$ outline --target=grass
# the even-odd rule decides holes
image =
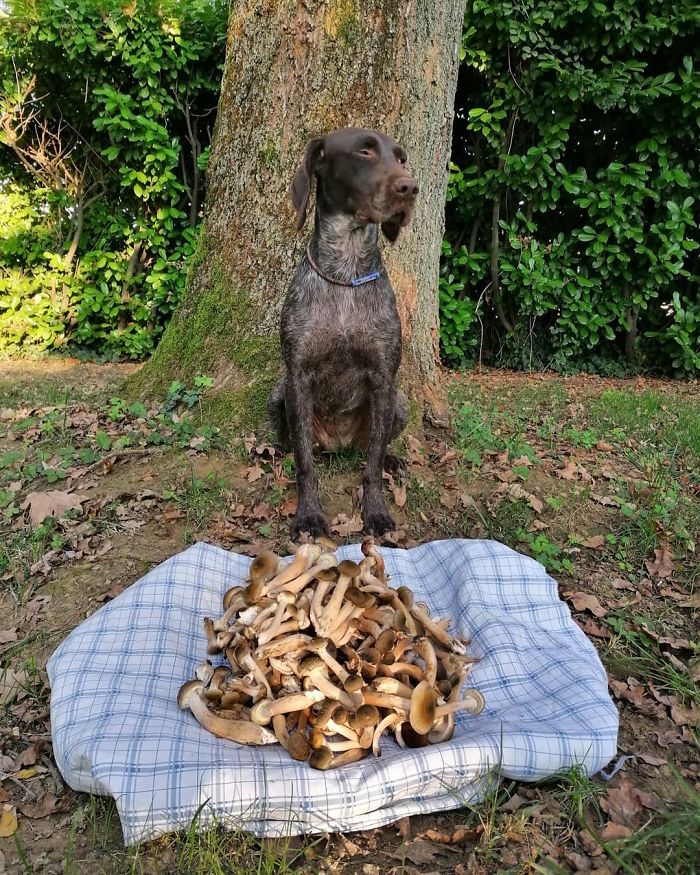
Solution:
[[[173,489],[164,492],[164,498],[171,500],[184,515],[185,527],[185,543],[191,543],[195,535],[206,527],[208,522],[230,504],[226,480],[212,471],[202,478],[196,475],[192,466],[189,473],[185,475],[184,480]]]
[[[655,815],[648,824],[636,833],[623,841],[602,843],[609,858],[620,866],[618,871],[630,875],[697,875],[700,858],[700,794],[674,770],[678,791],[678,801],[669,812]]]

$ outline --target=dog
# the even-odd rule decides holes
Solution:
[[[379,229],[392,244],[411,219],[419,186],[406,170],[407,152],[393,139],[375,130],[344,128],[308,142],[302,162],[289,189],[299,231],[304,226],[312,181],[316,179],[316,204],[313,234],[295,270],[281,313],[281,346],[285,372],[268,397],[268,411],[280,446],[294,449],[298,497],[297,509],[290,531],[294,539],[303,531],[315,537],[329,532],[322,507],[312,453],[315,445],[329,451],[353,444],[367,450],[361,505],[365,531],[378,536],[396,527],[383,497],[382,474],[388,443],[407,426],[409,403],[396,384],[402,349],[401,325],[394,294],[379,251]]]

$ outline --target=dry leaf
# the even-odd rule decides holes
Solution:
[[[38,803],[20,805],[20,810],[23,815],[32,819],[40,819],[67,810],[70,805],[70,796],[66,794],[58,798],[51,793],[46,793]]]
[[[167,521],[172,521],[184,518],[185,515],[183,511],[177,508],[173,507],[166,507],[163,512],[163,518]]]
[[[400,508],[405,506],[407,499],[407,491],[405,485],[396,485],[392,483],[390,487],[395,505]]]
[[[645,565],[650,576],[662,579],[671,576],[674,570],[672,555],[667,545],[663,545],[660,549],[655,549],[655,558],[653,561],[649,560],[645,560]]]
[[[83,502],[87,500],[88,496],[77,493],[66,492],[55,490],[51,490],[44,492],[33,492],[28,495],[21,506],[21,510],[28,510],[30,521],[35,528],[39,525],[49,516],[60,518],[69,510],[80,510]]]
[[[602,548],[605,544],[605,535],[596,535],[588,538],[582,542],[582,546],[587,548],[594,549],[598,549]]]
[[[0,644],[11,643],[17,641],[18,637],[18,630],[16,627],[8,630],[0,631]]]
[[[586,620],[582,621],[576,620],[578,626],[589,636],[606,639],[611,637],[610,631],[604,627],[590,620]]]
[[[344,514],[339,514],[332,522],[330,527],[332,531],[340,537],[346,537],[351,534],[357,534],[361,532],[363,528],[363,521],[359,515],[355,515],[349,518]]]
[[[612,821],[609,821],[600,833],[600,837],[605,841],[608,841],[621,838],[625,838],[633,834],[633,830],[626,826]]]
[[[500,811],[513,812],[527,804],[529,800],[521,796],[517,793],[516,793],[500,806]]]
[[[694,609],[700,609],[700,591],[695,593],[687,599],[678,603],[679,607]]]
[[[0,837],[8,837],[14,834],[18,828],[18,824],[15,806],[6,803],[3,807],[2,813],[0,816]]]
[[[634,826],[638,825],[638,818],[643,808],[659,811],[663,808],[656,796],[635,786],[629,778],[623,778],[619,787],[609,789],[605,798],[601,799],[600,806],[616,822]]]
[[[249,482],[254,482],[258,480],[263,477],[265,473],[261,466],[256,464],[249,468],[247,473],[246,478]]]
[[[607,612],[602,606],[595,595],[580,592],[565,592],[564,595],[567,600],[571,602],[574,607],[577,611],[582,611],[587,610],[595,616],[599,618],[604,617]]]
[[[406,859],[417,865],[434,864],[436,855],[444,852],[439,846],[419,839],[415,839],[412,841],[403,843],[391,856],[402,860]]]
[[[637,753],[635,757],[650,765],[656,766],[665,765],[668,761],[664,758],[655,756],[647,753]]]
[[[32,744],[16,757],[13,768],[13,770],[17,770],[34,765],[37,761],[39,755],[39,751],[36,745]]]
[[[679,744],[683,742],[683,736],[677,729],[673,728],[665,731],[656,733],[657,741],[660,747],[668,747],[673,744]]]
[[[622,578],[615,578],[611,580],[612,586],[617,589],[622,590],[629,590],[634,591],[635,587],[628,581]]]
[[[29,678],[27,674],[23,669],[15,670],[9,668],[0,675],[0,705],[6,705],[16,700],[18,701],[26,697],[27,693],[26,688],[29,684]]]

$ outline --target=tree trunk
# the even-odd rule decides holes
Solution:
[[[289,280],[309,233],[297,234],[287,190],[309,139],[342,126],[377,128],[395,137],[409,152],[408,168],[421,187],[412,228],[405,230],[395,246],[384,246],[385,261],[395,289],[404,332],[402,382],[411,397],[422,405],[434,390],[438,373],[438,270],[464,0],[312,0],[241,0],[233,5],[229,21],[227,56],[208,172],[204,225],[183,299],[151,361],[144,368],[138,382],[143,391],[160,390],[173,379],[207,372],[216,380],[208,411],[241,425],[254,425],[264,419],[266,394],[280,368],[279,315]]]

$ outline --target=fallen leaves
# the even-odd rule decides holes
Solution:
[[[659,799],[653,794],[643,790],[634,785],[630,779],[623,778],[618,788],[609,788],[606,797],[600,800],[600,808],[610,816],[612,821],[630,827],[638,827],[640,823],[640,816],[644,808],[662,812],[663,807]]]
[[[650,576],[662,579],[669,577],[673,574],[674,570],[673,558],[667,545],[663,544],[661,548],[654,549],[655,556],[654,560],[645,560],[645,566]]]
[[[578,611],[588,611],[598,618],[606,617],[607,611],[600,603],[597,597],[589,593],[565,591],[564,596],[573,606]]]
[[[57,490],[50,490],[43,492],[30,492],[21,506],[21,510],[28,511],[30,521],[33,527],[37,527],[48,517],[62,518],[69,510],[81,510],[82,504],[90,497],[82,494]]]
[[[3,807],[2,813],[0,815],[0,837],[8,837],[14,834],[18,827],[18,821],[15,807],[6,803]]]

